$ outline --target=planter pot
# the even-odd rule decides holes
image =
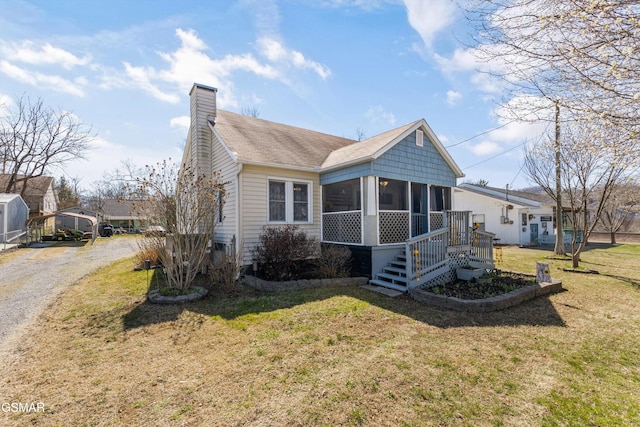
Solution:
[[[481,284],[491,284],[493,279],[490,277],[480,277],[476,279],[476,283]]]
[[[462,268],[458,267],[456,271],[457,278],[461,280],[469,281],[474,278],[478,278],[485,273],[485,269],[477,268],[470,269],[468,268]]]

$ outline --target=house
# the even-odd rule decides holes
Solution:
[[[217,89],[195,83],[190,93],[191,127],[188,134],[182,163],[199,174],[220,171],[227,190],[227,197],[216,233],[216,246],[230,248],[235,241],[246,266],[253,265],[253,251],[265,226],[294,224],[323,242],[348,246],[353,255],[355,273],[375,277],[397,259],[415,250],[407,246],[408,240],[445,228],[457,221],[457,229],[468,236],[463,214],[458,220],[446,213],[452,206],[452,189],[463,174],[425,120],[421,119],[388,131],[363,141],[358,141],[233,113],[216,108]],[[407,288],[407,279],[391,280],[390,287]],[[442,236],[430,243],[445,242]],[[445,250],[437,256],[448,256]]]
[[[29,214],[29,208],[20,195],[14,194],[0,193],[0,243],[9,243],[14,242],[20,237],[26,233],[26,224]]]
[[[30,177],[27,181],[18,181],[15,189],[11,193],[16,194],[20,194],[27,205],[29,209],[29,218],[52,214],[57,210],[57,200],[54,188],[54,178],[49,176]],[[6,189],[11,178],[10,174],[0,174],[0,188]],[[52,231],[55,226],[54,218],[52,217],[42,224],[42,227],[48,232]],[[22,175],[17,175],[18,180],[25,177]]]
[[[495,233],[497,241],[501,244],[524,245],[555,244],[555,201],[546,194],[521,191],[464,183],[454,189],[453,196],[453,209],[471,211],[473,226],[482,230],[488,229]],[[564,227],[563,238],[566,244],[571,242],[572,232],[570,228]]]
[[[55,212],[57,208],[57,200],[54,188],[54,178],[49,176],[30,177],[26,182],[21,180],[16,183],[15,191],[10,192],[14,194],[20,194],[23,199],[29,207],[29,213],[30,217],[38,216]],[[12,176],[8,174],[0,174],[0,188],[5,189]],[[24,178],[23,174],[16,177],[20,179]]]
[[[103,201],[101,209],[102,213],[102,220],[110,223],[115,227],[124,229],[128,232],[133,232],[138,231],[149,225],[147,219],[143,213],[146,208],[144,201],[123,200],[111,199],[107,199]]]

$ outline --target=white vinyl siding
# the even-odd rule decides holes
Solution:
[[[308,236],[320,239],[320,215],[319,208],[320,204],[319,197],[319,177],[316,173],[249,165],[244,165],[241,175],[242,183],[240,206],[240,233],[244,249],[244,265],[253,263],[253,250],[258,243],[258,239],[263,230],[264,226],[276,226],[285,222],[269,223],[269,199],[268,194],[269,180],[285,182],[290,182],[293,189],[293,183],[308,184],[309,198],[309,220],[305,222],[291,222],[307,232]]]
[[[236,228],[236,214],[238,179],[237,174],[238,166],[213,134],[212,139],[213,157],[212,170],[221,172],[222,180],[225,184],[226,196],[222,212],[222,221],[219,221],[216,228],[216,233],[215,240],[219,242],[230,243],[233,236],[239,237]]]

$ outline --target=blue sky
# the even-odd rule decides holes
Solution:
[[[194,81],[218,88],[219,108],[237,112],[256,107],[261,118],[355,139],[359,130],[369,137],[424,117],[471,182],[486,179],[491,186],[521,188],[529,185],[521,171],[522,143],[535,138],[541,127],[507,122],[499,117],[500,86],[475,70],[478,65],[463,42],[469,39],[470,27],[450,0],[288,0],[192,1],[186,0],[88,1],[76,0],[36,1],[0,0],[0,101],[8,103],[22,94],[43,99],[46,105],[71,111],[98,133],[87,159],[75,161],[53,176],[81,177],[80,186],[86,188],[128,159],[141,166],[167,158],[180,159],[187,130],[189,109],[188,93]]]

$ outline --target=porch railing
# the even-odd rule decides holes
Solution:
[[[486,268],[493,268],[493,241],[495,234],[477,230],[467,227],[461,235],[462,230],[457,230],[458,237],[452,238],[455,228],[446,227],[407,240],[405,245],[407,286],[412,289],[423,284],[432,285],[443,283],[454,278],[453,271],[457,264],[471,262]],[[451,245],[450,242],[463,237],[460,236],[472,236],[469,240],[468,245]],[[459,249],[463,246],[469,246],[463,250]],[[451,258],[453,254],[455,261]]]
[[[323,221],[322,226],[322,238],[324,242],[362,244],[362,212],[359,210],[355,211],[348,211],[325,213],[322,214]]]
[[[448,252],[449,232],[449,228],[442,228],[407,240],[405,248],[406,258],[406,274],[409,289],[416,287],[440,275],[445,273],[449,270],[448,259]]]
[[[483,264],[484,267],[489,268],[494,268],[493,247],[493,243],[495,236],[495,234],[484,231],[470,229],[470,234],[472,235],[471,250],[469,260],[475,262]]]

